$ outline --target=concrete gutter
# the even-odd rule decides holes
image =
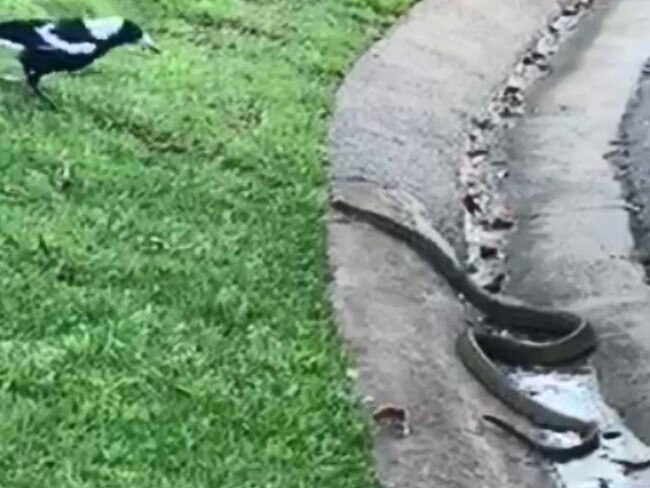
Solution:
[[[644,281],[644,269],[634,258],[634,245],[630,230],[629,207],[623,198],[621,186],[615,179],[615,168],[604,156],[619,149],[622,141],[617,141],[619,123],[648,55],[650,40],[650,2],[643,0],[608,1],[598,3],[596,14],[580,35],[569,41],[554,60],[554,74],[538,86],[529,99],[529,110],[512,133],[509,188],[518,224],[508,248],[510,281],[505,291],[539,304],[551,304],[571,309],[591,319],[599,334],[600,342],[595,361],[603,393],[608,404],[620,413],[628,427],[644,442],[650,446],[650,410],[647,403],[650,386],[650,288]],[[636,144],[647,144],[647,127],[643,127],[643,138]]]
[[[361,224],[349,222],[332,213],[329,224],[330,260],[333,270],[332,297],[339,324],[355,359],[360,388],[371,408],[390,401],[408,409],[413,433],[400,440],[382,431],[376,432],[375,453],[382,486],[403,488],[430,487],[512,488],[540,487],[548,483],[542,470],[525,462],[526,452],[494,431],[485,429],[479,417],[486,412],[509,415],[497,400],[486,394],[455,357],[453,344],[456,336],[465,326],[466,312],[444,282],[404,246]],[[334,188],[341,181],[366,181],[407,190],[424,203],[435,226],[448,238],[461,256],[464,252],[461,196],[457,182],[470,116],[484,110],[497,86],[506,79],[518,56],[558,6],[556,0],[422,0],[388,36],[359,60],[340,90],[330,137],[331,183]]]

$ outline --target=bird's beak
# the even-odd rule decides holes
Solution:
[[[160,54],[161,52],[159,48],[156,45],[148,34],[145,34],[138,43],[138,44],[142,49],[154,52],[155,53]]]

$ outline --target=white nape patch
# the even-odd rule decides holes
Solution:
[[[83,22],[85,26],[93,37],[99,40],[105,40],[116,34],[124,25],[124,19],[120,17],[108,17],[110,18],[88,19],[84,19]]]
[[[24,50],[24,46],[20,44],[9,41],[5,39],[0,38],[0,48],[2,48],[7,49],[16,53],[20,53]]]
[[[92,54],[96,49],[96,45],[89,42],[75,43],[71,43],[56,36],[52,31],[57,26],[53,23],[49,23],[35,30],[43,40],[54,49],[56,49],[67,52],[69,54]]]

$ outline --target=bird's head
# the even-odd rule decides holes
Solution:
[[[130,44],[138,46],[144,50],[151,51],[155,53],[160,53],[159,49],[154,42],[150,35],[143,31],[141,27],[134,22],[129,20],[124,20],[122,27],[117,35],[126,44]]]
[[[144,50],[159,53],[161,52],[150,36],[136,23],[130,20],[119,17],[87,20],[83,21],[85,25],[95,39],[108,41],[112,46],[124,45],[128,45],[140,47]]]

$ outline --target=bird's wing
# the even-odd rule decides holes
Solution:
[[[26,48],[22,44],[14,42],[10,40],[6,39],[0,37],[0,49],[3,53],[7,53],[16,54],[21,52]]]
[[[35,29],[42,41],[39,45],[39,49],[50,48],[54,50],[59,50],[71,54],[92,54],[97,48],[97,44],[88,40],[81,40],[76,32],[70,32],[62,22],[56,23],[52,22]]]
[[[3,47],[16,50],[19,50],[19,46],[26,48],[40,44],[42,40],[36,32],[37,28],[46,24],[47,21],[40,19],[22,19],[20,20],[11,20],[0,23],[0,40],[2,40]]]
[[[81,18],[66,18],[57,21],[51,29],[53,34],[65,41],[72,44],[87,43],[93,42],[95,40],[91,35],[86,26]]]

